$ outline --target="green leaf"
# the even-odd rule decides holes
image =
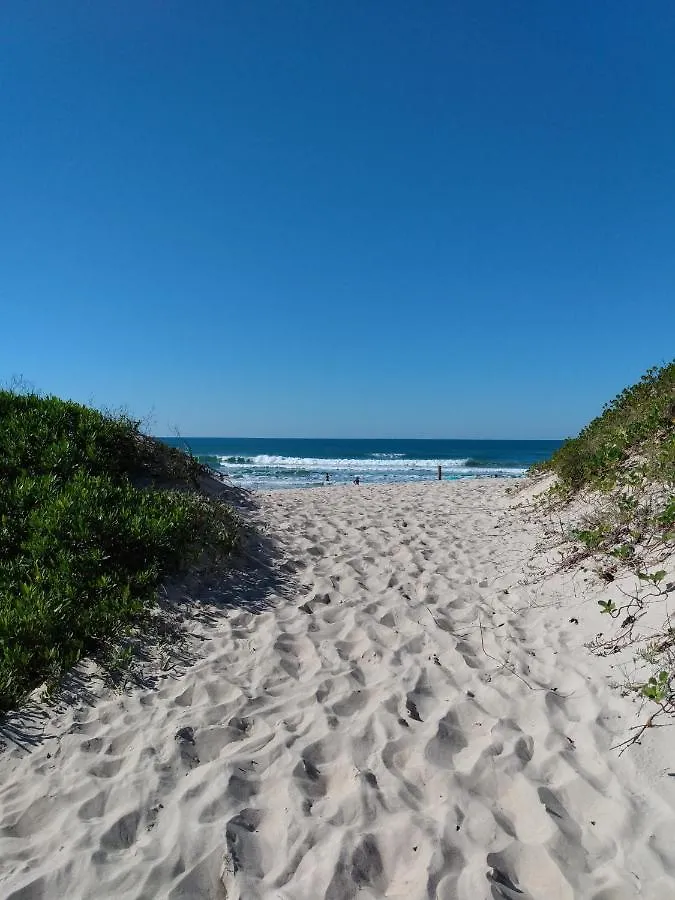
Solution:
[[[601,608],[601,612],[610,614],[616,611],[617,608],[612,600],[606,601],[598,601],[598,604]]]

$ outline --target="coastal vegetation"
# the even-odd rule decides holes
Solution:
[[[649,369],[636,384],[627,388],[605,406],[601,414],[587,425],[576,438],[568,439],[550,459],[533,467],[533,471],[553,471],[558,477],[557,491],[568,496],[583,488],[591,487],[606,491],[622,485],[632,488],[639,484],[654,483],[670,484],[675,474],[675,360],[668,365]]]
[[[561,524],[561,567],[569,567],[593,558],[598,577],[606,584],[611,595],[599,602],[600,611],[617,621],[617,627],[608,639],[599,637],[592,648],[601,653],[614,653],[629,647],[636,647],[639,657],[653,668],[649,679],[630,684],[630,688],[658,704],[657,713],[675,714],[675,628],[669,620],[666,599],[675,588],[675,584],[668,580],[675,550],[675,361],[647,371],[638,383],[625,389],[575,438],[566,441],[550,459],[531,468],[531,474],[554,473],[557,479],[544,500]],[[661,602],[663,609],[657,627],[653,627],[655,608]],[[642,730],[655,722],[652,715]]]
[[[190,455],[140,433],[140,423],[124,415],[106,415],[82,405],[32,393],[0,389],[0,710],[10,709],[40,683],[53,684],[85,654],[111,646],[133,625],[142,622],[157,603],[158,588],[164,580],[199,560],[227,555],[235,549],[240,529],[231,506],[201,489],[206,470]]]

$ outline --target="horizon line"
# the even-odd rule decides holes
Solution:
[[[195,439],[246,440],[276,440],[315,441],[319,440],[328,441],[463,441],[468,442],[472,441],[493,442],[503,441],[518,442],[560,442],[569,438],[483,438],[415,437],[329,437],[325,436],[317,437],[297,436],[299,437],[277,436],[243,435],[165,435],[153,434],[150,436],[160,439],[183,440]]]

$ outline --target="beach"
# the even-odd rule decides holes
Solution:
[[[245,438],[190,438],[162,437],[162,441],[179,449],[188,450],[196,459],[229,478],[232,484],[247,489],[260,490],[295,489],[325,484],[327,474],[331,484],[351,484],[357,476],[362,485],[408,483],[436,478],[439,464],[445,480],[482,477],[516,478],[521,476],[533,465],[549,458],[563,443],[558,440],[377,439]]]
[[[82,665],[78,684],[50,710],[38,703],[10,717],[0,732],[0,896],[12,900],[71,898],[226,898],[230,900],[334,900],[386,898],[462,900],[618,900],[675,898],[675,799],[663,739],[621,754],[612,749],[635,723],[636,704],[621,692],[612,659],[598,659],[584,645],[603,626],[590,585],[541,574],[542,525],[515,494],[513,479],[467,479],[386,485],[342,485],[251,494],[239,512],[253,529],[245,556],[228,575],[192,584],[176,596],[187,637],[186,662],[167,669],[149,665],[145,686],[106,687],[91,664]]]

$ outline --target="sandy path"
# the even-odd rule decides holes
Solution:
[[[211,608],[211,616],[192,625],[201,658],[182,676],[122,696],[109,693],[59,713],[30,753],[9,745],[0,756],[0,896],[8,898],[195,898],[331,900],[378,898],[466,900],[620,900],[675,897],[675,813],[637,773],[631,758],[607,750],[630,720],[632,707],[608,686],[556,591],[519,585],[538,531],[506,508],[505,482],[491,481],[372,487],[342,487],[259,495],[259,517],[279,545],[276,568],[239,594],[254,610]]]

